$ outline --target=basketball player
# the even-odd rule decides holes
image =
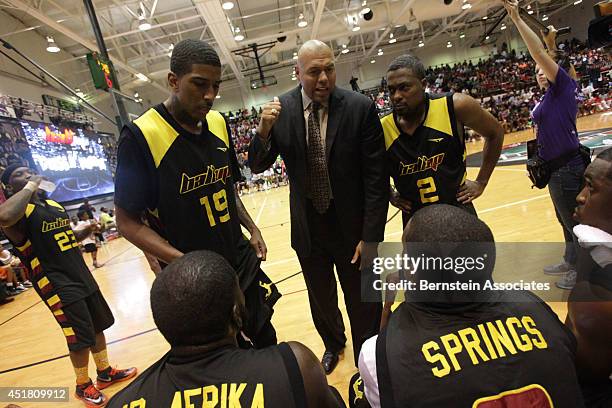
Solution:
[[[99,390],[118,382],[127,380],[137,375],[136,367],[120,370],[111,367],[108,360],[104,331],[114,323],[114,318],[82,256],[78,242],[92,233],[94,227],[87,227],[75,233],[70,227],[70,221],[67,213],[61,205],[45,198],[45,193],[37,189],[42,179],[32,170],[19,164],[14,164],[7,167],[0,179],[11,197],[0,206],[0,226],[17,251],[19,257],[26,268],[36,291],[53,314],[65,335],[72,364],[76,374],[76,387],[75,396],[90,407],[104,407],[107,402],[106,396]],[[97,368],[97,385],[93,384],[88,374],[88,359],[91,351]]]
[[[443,203],[462,207],[475,214],[472,202],[483,193],[500,155],[504,136],[503,129],[496,119],[470,96],[459,93],[436,96],[426,93],[425,68],[419,59],[410,55],[403,55],[396,58],[388,68],[387,77],[390,99],[394,112],[382,118],[387,154],[388,168],[397,190],[391,194],[391,203],[402,210],[404,225],[416,210],[430,204]],[[483,153],[483,163],[475,181],[467,180],[464,126],[467,126],[485,138]]]
[[[236,337],[245,319],[245,305],[235,272],[223,257],[211,251],[194,251],[174,261],[155,277],[151,290],[151,309],[156,326],[171,346],[170,351],[145,371],[131,384],[111,399],[108,408],[121,408],[170,407],[175,408],[202,407],[331,408],[344,406],[339,393],[328,385],[321,366],[311,351],[299,342],[282,343],[261,350],[237,348]]]
[[[270,321],[273,305],[280,296],[275,287],[259,266],[266,258],[267,249],[260,231],[252,220],[235,191],[234,182],[241,176],[226,120],[220,113],[211,109],[221,83],[221,64],[218,55],[212,46],[203,41],[188,39],[180,42],[173,49],[168,77],[171,94],[166,101],[150,109],[123,129],[118,149],[115,194],[118,227],[124,237],[142,250],[154,256],[166,264],[190,251],[205,249],[222,254],[238,272],[241,287],[245,294],[249,316],[243,331],[258,348],[276,343],[276,334]],[[250,243],[241,233],[241,224],[251,233]],[[149,225],[143,222],[141,216],[144,211]]]
[[[587,407],[612,407],[612,212],[610,208],[612,201],[612,147],[600,153],[586,168],[584,186],[577,198],[578,205],[575,210],[574,218],[580,223],[572,229],[578,240],[580,247],[578,251],[577,263],[578,281],[569,296],[568,313],[566,323],[575,335],[578,342],[576,363],[585,401]]]
[[[365,394],[372,407],[467,407],[480,408],[503,407],[575,408],[583,406],[574,365],[576,354],[576,340],[546,303],[529,291],[497,291],[484,288],[485,281],[491,281],[495,262],[495,248],[492,232],[484,222],[456,206],[443,204],[425,207],[415,213],[405,229],[403,242],[432,244],[417,250],[406,244],[407,255],[415,257],[425,252],[431,258],[452,256],[456,260],[488,255],[483,267],[460,272],[442,267],[417,270],[414,276],[420,288],[423,278],[431,283],[479,283],[481,290],[443,290],[428,292],[411,291],[392,315],[386,328],[377,336],[364,342],[359,360],[359,368],[365,387]],[[456,248],[451,253],[443,242]]]
[[[79,210],[77,214],[79,221],[73,229],[74,232],[78,232],[84,229],[88,226],[92,226],[91,231],[99,231],[100,227],[95,219],[90,219],[87,211],[83,210]],[[92,259],[92,263],[94,268],[99,268],[100,266],[97,261],[97,248],[94,234],[93,232],[87,236],[81,241],[84,247],[84,251],[90,254]]]

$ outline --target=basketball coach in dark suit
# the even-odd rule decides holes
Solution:
[[[389,195],[389,177],[385,172],[383,131],[373,102],[361,94],[335,87],[336,75],[332,50],[321,41],[310,40],[299,49],[296,71],[301,85],[264,106],[260,119],[257,136],[252,139],[249,150],[249,164],[254,173],[263,173],[281,155],[285,163],[290,182],[291,240],[299,259],[307,287],[312,317],[326,349],[322,359],[323,367],[328,374],[333,371],[345,346],[346,339],[343,321],[338,305],[337,287],[334,272],[335,265],[344,296],[351,327],[353,350],[356,363],[363,341],[378,333],[381,310],[380,304],[361,302],[361,277],[359,269],[375,254],[376,242],[383,242]]]

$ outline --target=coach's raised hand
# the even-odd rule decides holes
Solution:
[[[274,124],[278,118],[281,112],[281,104],[278,97],[274,97],[274,100],[264,105],[262,112],[260,116],[260,120],[257,132],[260,137],[264,139],[267,139],[272,128]]]

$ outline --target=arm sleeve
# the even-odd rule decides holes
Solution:
[[[261,138],[256,133],[252,138],[250,142],[248,154],[249,160],[249,166],[254,174],[262,173],[274,163],[279,154],[274,138],[274,129],[273,127],[270,137],[267,141],[267,143],[262,142]]]
[[[367,400],[372,408],[376,408],[380,407],[380,401],[376,368],[376,343],[378,336],[374,336],[364,342],[358,359],[358,366],[360,375],[364,383],[364,392]]]
[[[116,205],[124,209],[130,213],[137,214],[141,213],[146,207],[153,207],[154,199],[156,192],[155,175],[147,164],[147,160],[152,160],[144,153],[142,148],[138,143],[134,134],[127,126],[122,131],[117,153],[117,165],[115,181],[115,196],[114,201]]]
[[[363,175],[364,207],[364,217],[362,235],[362,240],[366,242],[382,242],[384,238],[384,233],[389,202],[389,177],[386,166],[385,157],[386,152],[382,126],[377,113],[374,103],[370,102],[367,114],[362,123],[361,130],[363,128],[361,148],[361,155]]]
[[[557,74],[555,80],[555,82],[550,85],[553,91],[557,95],[565,95],[565,94],[574,96],[577,88],[577,84],[575,80],[569,76],[569,75],[563,68],[559,66]]]

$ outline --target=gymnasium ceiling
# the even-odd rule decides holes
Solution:
[[[197,38],[208,41],[216,47],[224,65],[223,77],[225,81],[237,79],[237,87],[247,87],[252,76],[254,65],[252,60],[235,55],[234,51],[253,43],[260,44],[286,37],[283,42],[277,42],[261,63],[271,68],[292,65],[294,53],[303,41],[314,38],[327,42],[335,50],[340,63],[349,61],[359,64],[378,52],[379,48],[400,47],[407,49],[417,47],[420,40],[427,44],[445,41],[469,30],[468,40],[473,43],[494,22],[502,7],[501,0],[453,0],[449,6],[441,0],[367,0],[366,6],[372,10],[374,16],[367,22],[361,14],[363,0],[233,0],[233,9],[225,10],[222,5],[223,0],[93,0],[97,15],[109,53],[119,74],[120,82],[124,88],[151,86],[164,91],[171,45],[185,38]],[[21,21],[29,30],[33,29],[43,36],[52,36],[60,48],[72,56],[52,64],[50,71],[61,74],[62,63],[73,60],[83,61],[81,73],[86,73],[85,54],[98,47],[82,0],[0,0],[1,10]],[[575,0],[521,0],[523,7],[530,6],[536,17],[550,16],[573,4]],[[23,33],[23,30],[1,33],[0,37],[8,40]],[[92,88],[88,81],[74,85],[87,91]],[[308,24],[304,27],[298,27],[300,12]],[[152,27],[145,31],[139,30],[139,24],[148,22]],[[244,36],[244,40],[236,41],[237,30]],[[135,77],[139,72],[147,77],[144,81]],[[356,21],[360,31],[352,31]],[[343,45],[350,51],[342,55]],[[500,35],[500,26],[492,36]],[[389,44],[392,35],[397,41]]]

